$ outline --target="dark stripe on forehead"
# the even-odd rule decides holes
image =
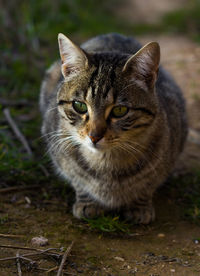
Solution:
[[[83,92],[79,90],[76,90],[75,93],[75,97],[77,98],[81,95],[82,95]]]
[[[115,86],[116,74],[116,70],[119,65],[119,61],[117,57],[116,58],[112,60],[112,66],[110,71],[109,69],[108,79],[109,77],[108,82],[109,86],[105,92],[103,96],[105,99],[108,94],[111,88],[113,88]],[[117,93],[113,93],[114,101],[115,102],[117,97]],[[116,92],[115,90],[112,92]]]
[[[115,71],[116,67],[113,67],[110,75],[111,87],[113,87],[116,76],[116,75]]]
[[[96,68],[92,74],[90,78],[90,79],[89,83],[88,88],[91,87],[92,91],[92,97],[94,98],[95,93],[95,89],[94,80],[96,77],[98,73],[98,68]],[[85,99],[87,97],[87,93],[86,95]]]
[[[96,53],[95,55],[94,53],[93,59],[92,61],[96,68],[94,72],[92,73],[89,84],[89,87],[91,87],[91,94],[93,98],[96,98],[97,102],[102,96],[102,98],[106,98],[110,90],[114,85],[114,84],[116,77],[116,69],[120,66],[121,62],[121,57],[115,54],[109,53],[100,54]]]
[[[116,77],[115,70],[115,66],[112,66],[109,71],[108,78],[107,76],[108,82],[107,88],[104,92],[103,96],[104,100],[107,96],[109,92],[114,85],[114,81]]]

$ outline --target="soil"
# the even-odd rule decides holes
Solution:
[[[188,6],[188,0],[167,0],[169,1],[163,0],[148,0],[148,5],[146,1],[147,0],[126,0],[122,1],[119,1],[118,5],[116,7],[116,11],[117,15],[126,21],[128,21],[132,23],[158,23],[166,13]]]

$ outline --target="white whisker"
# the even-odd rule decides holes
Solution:
[[[129,87],[133,86],[134,84],[135,83],[130,83],[130,84],[123,88],[120,92],[121,92],[128,88]]]
[[[150,163],[147,157],[146,159],[146,154],[140,150],[135,148],[136,147],[131,146],[131,144],[126,145],[129,146],[127,147],[133,150],[133,152],[139,153],[142,157],[143,158],[146,160],[149,166],[152,170],[155,176],[157,177],[158,174],[156,170],[155,171],[155,166],[152,166],[151,161]]]
[[[53,131],[45,134],[36,139],[36,140],[41,139],[45,137],[50,135],[51,137],[52,134],[56,134],[57,132],[57,134],[62,133],[62,130],[55,130],[57,131]]]
[[[47,112],[51,112],[53,110],[57,109],[59,107],[57,106],[55,107],[54,107],[50,109],[47,110]]]

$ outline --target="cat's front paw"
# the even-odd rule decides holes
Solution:
[[[84,218],[94,218],[100,216],[104,214],[104,212],[103,208],[99,206],[92,202],[76,202],[73,206],[73,215],[77,218],[79,219]]]
[[[133,221],[136,224],[145,224],[145,225],[150,223],[151,222],[155,220],[155,211],[153,206],[151,205],[147,205],[149,206],[140,207],[136,207],[129,209],[125,210],[123,213],[124,218],[129,221]]]

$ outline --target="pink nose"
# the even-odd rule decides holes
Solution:
[[[94,145],[95,144],[103,137],[99,136],[95,136],[89,135],[89,137]]]

